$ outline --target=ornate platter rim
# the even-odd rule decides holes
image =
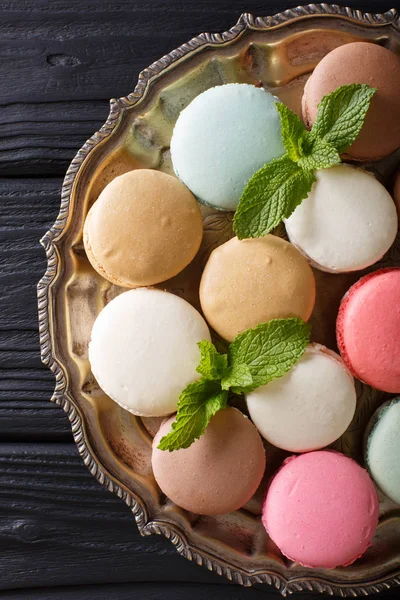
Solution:
[[[54,373],[56,381],[55,388],[51,401],[62,407],[69,417],[74,440],[85,464],[96,479],[110,491],[114,493],[128,505],[134,514],[140,533],[145,536],[153,534],[163,535],[174,544],[178,552],[187,558],[236,583],[246,586],[263,583],[271,584],[284,595],[299,591],[325,592],[342,596],[355,596],[378,592],[400,584],[400,571],[362,583],[332,582],[324,578],[309,576],[287,578],[271,569],[256,572],[246,571],[233,566],[221,559],[190,545],[183,531],[165,522],[149,519],[145,504],[139,497],[115,480],[99,461],[88,441],[82,415],[70,392],[66,369],[57,355],[53,338],[54,308],[52,287],[62,267],[58,242],[67,224],[69,214],[72,189],[79,170],[87,157],[96,146],[111,135],[117,126],[125,109],[132,107],[144,98],[151,83],[177,62],[207,48],[234,42],[247,30],[270,30],[285,26],[293,22],[314,17],[335,17],[369,27],[389,26],[400,32],[400,16],[395,8],[381,14],[366,13],[352,8],[323,3],[296,7],[268,17],[257,17],[245,12],[232,28],[222,33],[203,33],[162,57],[140,73],[136,87],[128,96],[110,100],[110,113],[104,125],[79,150],[69,166],[62,186],[60,212],[54,224],[41,240],[47,256],[47,269],[37,287],[41,360]]]

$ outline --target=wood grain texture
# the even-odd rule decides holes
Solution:
[[[33,440],[44,441],[72,439],[67,416],[59,409],[48,402],[54,387],[53,375],[41,364],[37,328],[36,285],[45,268],[45,254],[38,241],[53,222],[58,213],[61,179],[14,179],[0,178],[0,408],[0,440]]]
[[[251,0],[66,0],[0,0],[0,599],[21,600],[188,600],[213,599],[254,600],[279,596],[274,590],[241,589],[181,558],[164,538],[141,538],[128,508],[99,485],[84,467],[71,440],[69,422],[63,411],[47,402],[53,390],[53,377],[40,363],[37,329],[36,284],[45,269],[44,252],[37,242],[57,216],[62,178],[71,159],[85,140],[102,125],[108,113],[108,98],[131,93],[140,71],[156,59],[202,31],[222,31],[232,26],[243,11],[265,16],[298,5],[298,0],[255,1]],[[398,0],[345,1],[346,5],[371,11],[384,11],[398,4]],[[317,599],[315,594],[301,594],[305,600]]]
[[[298,0],[260,2],[252,0],[207,0],[179,2],[175,0],[132,1],[72,0],[68,2],[43,0],[3,0],[0,4],[0,72],[2,84],[0,90],[0,175],[63,175],[76,151],[90,135],[100,127],[108,113],[108,98],[126,95],[133,91],[139,72],[161,56],[203,31],[219,32],[227,29],[235,23],[242,12],[252,12],[257,15],[272,14],[297,5]],[[351,7],[379,12],[389,9],[396,1],[349,1],[345,3]]]
[[[98,484],[86,469],[72,444],[0,444],[0,589],[79,584],[143,581],[205,582],[225,585],[223,579],[190,563],[177,554],[172,545],[162,537],[142,538],[138,532],[135,521],[126,505]]]

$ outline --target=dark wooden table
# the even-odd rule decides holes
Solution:
[[[83,466],[72,441],[68,419],[62,411],[48,402],[54,385],[52,375],[41,365],[37,332],[36,285],[45,268],[44,252],[37,242],[57,216],[62,178],[71,159],[86,139],[101,126],[108,113],[108,98],[132,92],[139,72],[162,55],[202,31],[222,31],[233,25],[242,11],[265,16],[297,5],[297,1],[203,0],[0,0],[0,403],[0,598],[26,600],[121,600],[136,598],[142,600],[259,599],[279,595],[267,588],[249,590],[237,587],[181,558],[164,538],[141,538],[127,506],[100,486]],[[394,7],[398,1],[346,1],[350,6],[377,12]]]

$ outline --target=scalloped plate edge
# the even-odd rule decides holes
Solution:
[[[313,16],[336,16],[369,26],[391,26],[400,31],[400,16],[395,8],[381,14],[366,13],[349,7],[322,3],[296,7],[268,17],[255,17],[249,13],[244,13],[232,28],[222,33],[202,33],[156,61],[139,74],[138,82],[133,92],[125,97],[110,100],[110,113],[104,125],[79,150],[69,166],[63,182],[59,215],[54,224],[40,241],[46,252],[47,268],[37,287],[40,344],[42,361],[55,375],[56,382],[51,401],[62,407],[68,415],[76,445],[85,465],[97,480],[126,503],[134,514],[140,533],[145,536],[155,534],[164,536],[172,542],[180,554],[237,584],[248,586],[264,583],[274,586],[283,596],[298,591],[326,592],[344,597],[378,593],[400,584],[400,571],[378,579],[357,584],[333,582],[317,577],[295,577],[288,579],[276,572],[268,570],[251,573],[237,568],[190,545],[182,531],[163,522],[149,520],[147,510],[140,498],[117,482],[98,461],[88,441],[81,413],[69,393],[67,375],[53,348],[51,323],[52,317],[52,286],[57,278],[60,258],[57,247],[57,241],[64,231],[68,220],[72,188],[78,172],[92,150],[101,142],[111,135],[118,123],[124,110],[136,104],[146,96],[152,80],[180,59],[207,47],[231,42],[248,30],[266,30],[286,25],[291,22]]]

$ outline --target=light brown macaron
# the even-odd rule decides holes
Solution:
[[[248,502],[256,491],[262,480],[266,463],[264,446],[256,428],[248,418],[235,408],[229,407],[221,410],[213,416],[203,435],[188,448],[172,451],[162,451],[157,448],[161,438],[170,432],[174,416],[163,423],[153,441],[152,466],[155,478],[163,493],[177,505],[191,512],[206,515],[224,514],[238,509]]]
[[[203,233],[202,215],[193,194],[177,178],[158,171],[147,169],[140,169],[131,171],[117,177],[107,185],[89,211],[84,226],[84,244],[87,255],[93,267],[105,278],[115,284],[131,288],[156,284],[171,278],[181,271],[192,261],[200,246]]]
[[[306,260],[294,246],[282,239],[272,235],[261,238],[239,240],[235,237],[213,251],[205,267],[200,284],[200,298],[202,309],[206,319],[213,329],[227,341],[231,341],[240,333],[261,323],[278,318],[299,317],[307,321],[311,315],[315,301],[315,280],[311,269]]]
[[[358,161],[373,161],[388,155],[400,147],[400,57],[387,49],[376,44],[364,42],[355,42],[340,46],[329,53],[319,62],[306,84],[302,101],[303,119],[309,128],[316,119],[318,105],[323,97],[343,85],[361,83],[377,88],[358,138],[346,152],[346,156]]]

